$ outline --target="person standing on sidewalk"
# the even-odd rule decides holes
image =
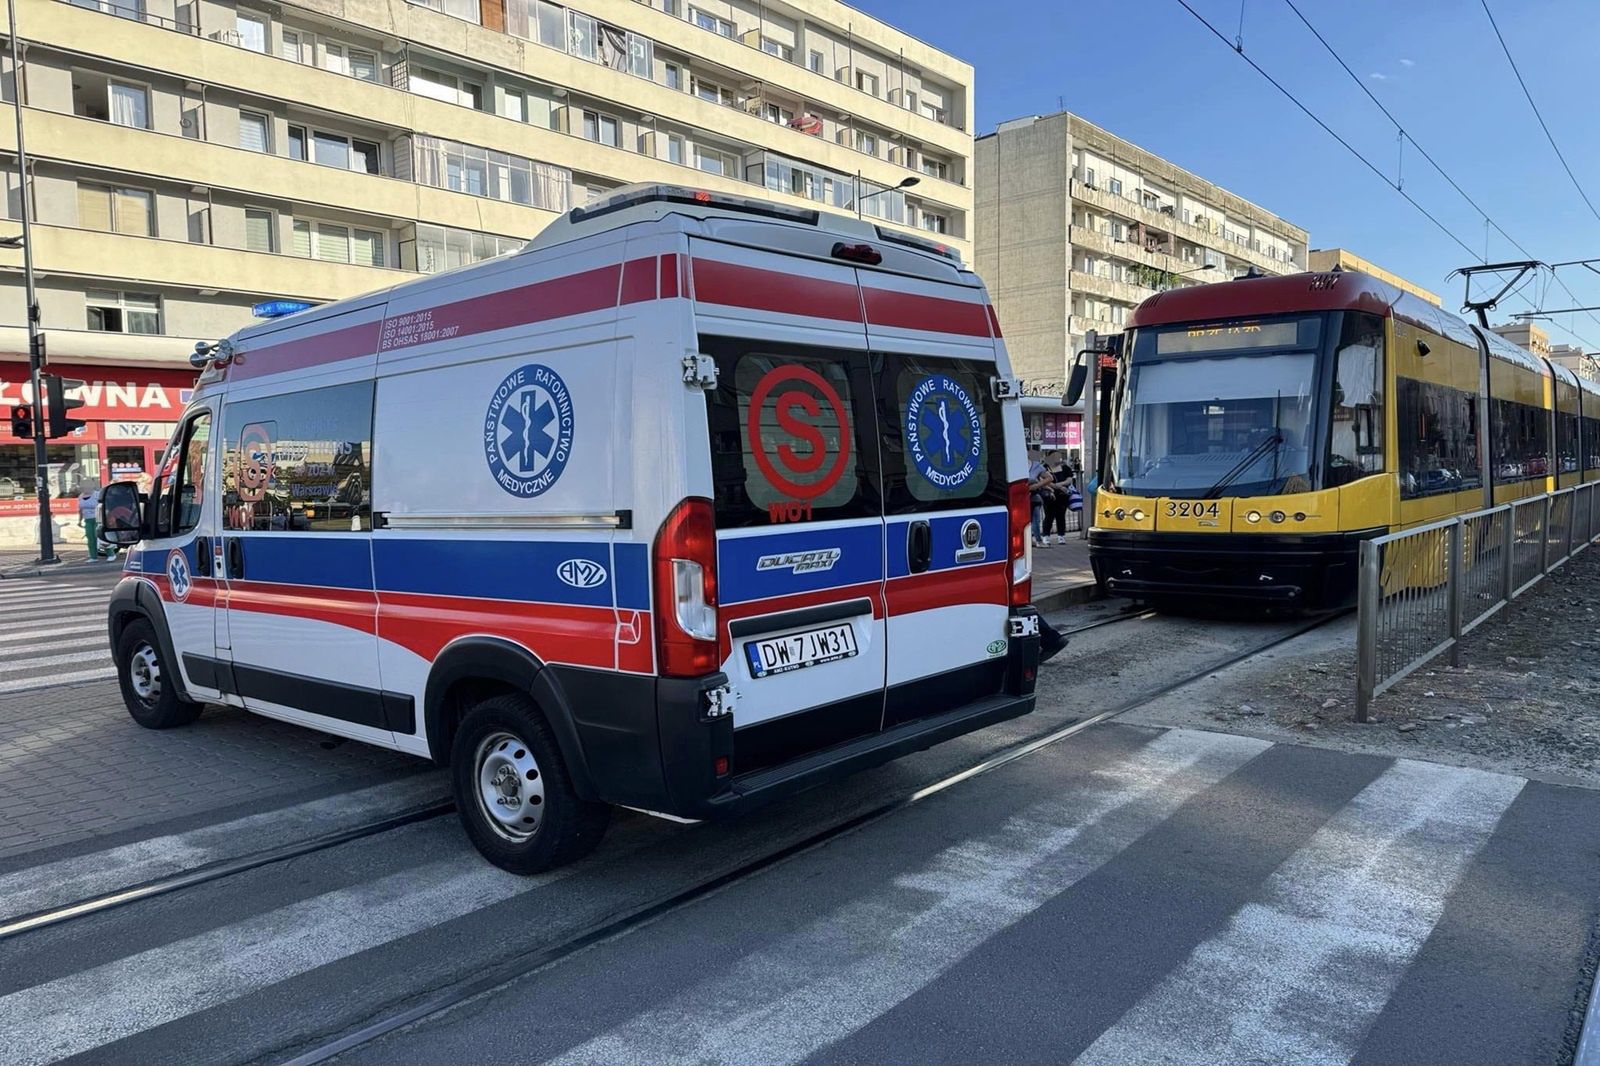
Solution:
[[[100,557],[100,549],[98,540],[97,511],[100,495],[100,486],[97,480],[86,479],[81,482],[78,500],[78,510],[80,518],[80,524],[85,530],[88,558],[97,561]]]

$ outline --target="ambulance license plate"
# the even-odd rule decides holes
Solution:
[[[856,656],[858,652],[853,626],[849,622],[777,637],[747,642],[744,646],[752,677],[759,678]]]

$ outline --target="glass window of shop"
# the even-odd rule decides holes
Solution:
[[[52,444],[47,447],[47,468],[48,487],[52,496],[57,498],[76,497],[85,481],[94,482],[100,478],[100,463],[97,445],[89,444]],[[32,498],[37,490],[35,450],[32,442],[15,444],[0,444],[0,501]]]

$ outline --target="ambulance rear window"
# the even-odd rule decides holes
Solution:
[[[720,382],[711,397],[709,416],[717,523],[723,528],[869,516],[879,514],[879,498],[875,485],[876,445],[870,432],[862,439],[862,416],[873,425],[864,353],[741,340],[702,338],[702,351],[716,358]]]

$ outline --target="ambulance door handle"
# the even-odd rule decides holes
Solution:
[[[236,537],[228,538],[226,555],[227,561],[227,577],[232,578],[242,578],[244,571],[244,556],[241,538]]]
[[[924,572],[928,569],[931,561],[932,538],[930,524],[924,520],[916,520],[909,524],[907,536],[908,569],[912,574]]]
[[[196,573],[201,576],[212,576],[212,554],[209,537],[199,536],[195,540],[196,552]]]

